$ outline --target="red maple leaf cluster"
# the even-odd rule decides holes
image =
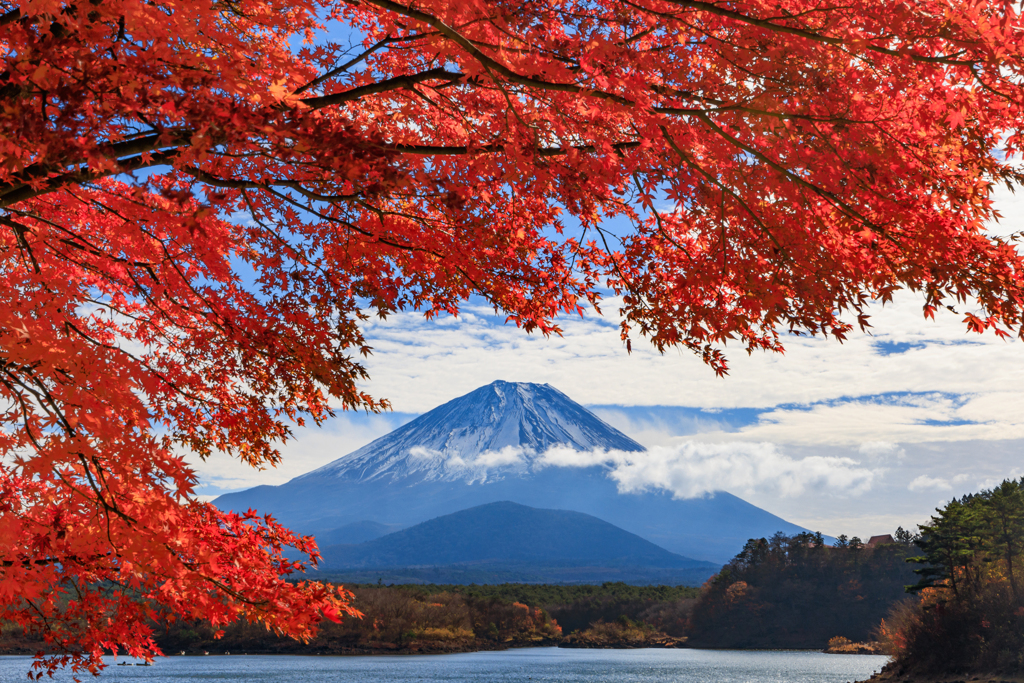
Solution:
[[[1019,181],[1023,25],[1012,3],[993,0],[821,1],[815,0],[337,0],[0,0],[0,591],[0,621],[40,631],[76,666],[97,667],[104,648],[150,657],[149,620],[159,617],[259,620],[284,633],[306,638],[321,618],[351,613],[346,598],[318,584],[285,581],[299,567],[281,554],[289,546],[317,555],[311,539],[295,537],[268,518],[224,513],[196,500],[187,454],[273,465],[291,424],[327,419],[333,406],[377,410],[388,406],[358,388],[368,347],[359,327],[366,316],[416,308],[429,317],[458,311],[462,301],[479,294],[525,330],[558,333],[557,317],[620,295],[623,340],[644,335],[659,348],[687,347],[724,374],[723,344],[781,351],[780,335],[793,331],[844,337],[854,324],[867,325],[866,305],[905,287],[925,293],[927,315],[949,302],[969,305],[968,328],[1020,334],[1022,261],[1013,242],[987,235],[993,185]]]

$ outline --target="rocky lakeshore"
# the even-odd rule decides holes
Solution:
[[[895,662],[891,662],[883,667],[881,671],[862,683],[1024,683],[1024,674],[995,671],[983,672],[953,672],[942,674],[930,672],[922,672],[905,668]]]
[[[885,654],[881,643],[873,641],[869,642],[854,642],[844,637],[836,637],[829,640],[829,645],[822,651],[827,654],[856,654],[879,655]]]
[[[687,638],[670,636],[645,624],[634,622],[624,617],[614,622],[599,621],[586,630],[571,633],[560,640],[557,647],[568,648],[607,649],[668,648],[679,648],[686,647]]]
[[[642,639],[626,640],[595,638],[588,637],[581,634],[571,634],[556,645],[562,648],[605,649],[671,648],[684,648],[687,639],[668,636],[662,634]]]

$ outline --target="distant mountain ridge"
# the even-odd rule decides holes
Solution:
[[[601,450],[644,451],[643,446],[609,425],[550,385],[497,381],[446,403],[348,455],[299,477],[295,481],[328,477],[364,482],[385,479],[395,481],[411,477],[435,481],[454,481],[478,478],[479,471],[466,462],[466,456],[505,452],[513,462],[503,463],[500,458],[492,458],[491,473],[516,470],[516,465],[544,452],[549,446],[564,445],[582,451]]]
[[[263,486],[222,496],[213,502],[223,509],[268,511],[291,528],[337,542],[348,532],[367,540],[383,526],[393,530],[495,501],[508,501],[535,508],[569,510],[592,515],[681,556],[721,563],[730,560],[749,538],[769,536],[778,531],[791,534],[806,530],[723,491],[698,499],[676,499],[665,490],[620,494],[605,465],[582,467],[545,466],[537,460],[552,446],[565,446],[584,451],[612,450],[643,451],[643,447],[549,385],[497,381],[446,403],[352,453],[279,486]]]
[[[718,565],[682,557],[595,517],[574,511],[540,509],[501,500],[436,518],[364,543],[328,546],[322,549],[324,573],[371,569],[386,572],[430,568],[436,576],[473,572],[482,578],[489,572],[506,580],[546,581],[555,576],[562,581],[583,575],[590,581],[621,580],[624,574],[636,579],[647,577],[679,583],[701,583],[718,570]]]
[[[490,562],[575,564],[614,567],[625,566],[644,566],[662,568],[702,567],[717,568],[714,564],[693,560],[670,552],[640,537],[590,515],[568,510],[538,509],[506,501],[482,505],[439,517],[361,544],[330,546],[322,550],[327,567],[386,567]]]

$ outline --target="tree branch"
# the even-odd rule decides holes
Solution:
[[[464,78],[464,74],[450,72],[440,67],[416,74],[400,76],[354,88],[340,93],[303,99],[302,103],[312,109],[316,109],[357,100],[368,95],[404,88],[410,88],[419,83],[430,80],[438,80],[457,81]]]
[[[432,15],[389,0],[364,0],[367,4],[371,4],[387,10],[428,24],[460,46],[482,65],[506,78],[511,82],[544,90],[584,94],[630,106],[635,105],[632,101],[619,95],[585,88],[575,83],[556,83],[537,79],[520,74],[485,54],[471,41],[454,29]]]
[[[813,41],[837,46],[847,44],[845,40],[820,34],[811,30],[778,24],[772,21],[751,17],[736,11],[727,9],[716,4],[702,0],[666,0],[666,2],[682,7],[698,10],[775,32],[798,36]],[[864,47],[870,51],[891,56],[908,57],[916,61],[927,63],[938,63],[959,66],[971,66],[976,63],[971,60],[956,60],[955,57],[967,51],[963,50],[953,54],[935,57],[921,55],[907,51],[900,51],[869,44]]]

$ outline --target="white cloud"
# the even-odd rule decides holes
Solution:
[[[703,434],[703,439],[730,440],[740,436],[745,439],[790,444],[857,447],[862,455],[873,459],[899,460],[904,452],[896,444],[990,440],[1024,439],[1024,409],[1014,412],[1010,396],[994,396],[984,402],[999,407],[987,414],[977,397],[932,393],[927,394],[866,396],[853,399],[845,398],[813,404],[777,407],[759,413],[756,422],[728,432]]]
[[[867,441],[860,444],[857,451],[863,456],[874,461],[879,461],[902,460],[905,456],[905,452],[898,444],[885,441]]]
[[[626,410],[603,407],[598,407],[591,409],[600,419],[629,436],[646,447],[669,445],[676,442],[677,436],[734,431],[727,423],[707,413],[711,411],[702,411],[698,414],[682,416],[676,415],[669,417],[650,415],[640,417],[627,415]]]
[[[1024,476],[1024,470],[1017,468],[1015,468],[1003,476],[990,477],[978,482],[976,485],[976,490],[982,490],[991,489],[997,486],[1007,479],[1018,479]]]
[[[993,335],[966,334],[960,315],[940,311],[935,322],[923,320],[918,296],[904,293],[892,304],[871,309],[875,336],[856,333],[844,344],[817,338],[787,337],[787,354],[756,353],[749,357],[738,348],[730,347],[731,375],[720,379],[690,353],[676,350],[662,356],[641,339],[634,340],[632,355],[625,352],[618,335],[615,300],[604,303],[605,318],[589,313],[583,317],[569,316],[561,321],[564,336],[527,335],[514,327],[499,324],[486,306],[469,304],[462,318],[428,321],[412,312],[368,324],[367,335],[375,350],[367,365],[373,378],[366,386],[372,393],[393,399],[397,410],[422,412],[495,379],[548,382],[584,404],[648,406],[693,406],[708,410],[746,407],[765,410],[784,405],[803,405],[840,399],[903,393],[982,396],[1000,392],[1020,405],[1024,375],[1020,341],[1004,342]],[[880,342],[908,345],[903,352],[884,354]],[[900,441],[894,438],[880,437],[869,440]]]
[[[663,490],[678,498],[695,498],[723,490],[742,495],[758,494],[779,497],[797,497],[812,489],[818,493],[859,495],[870,489],[879,471],[861,466],[859,462],[847,457],[813,456],[793,458],[770,443],[704,443],[690,440],[681,442],[669,446],[657,446],[642,452],[611,450],[580,451],[568,446],[553,446],[539,454],[531,449],[511,446],[470,456],[464,454],[417,447],[410,450],[410,457],[432,472],[429,476],[483,482],[514,472],[537,471],[548,467],[571,468],[603,467],[622,493]]]
[[[602,464],[609,467],[609,477],[617,482],[619,490],[625,493],[659,489],[671,492],[676,498],[696,498],[721,489],[744,496],[756,493],[788,497],[799,496],[811,488],[858,495],[871,488],[876,472],[859,465],[858,461],[842,457],[812,456],[796,459],[786,455],[773,444],[741,442],[723,443],[706,443],[686,441],[672,446],[657,446],[645,452],[605,451],[580,452],[567,447],[554,447],[543,453],[538,462],[545,465],[563,467],[582,467]]]
[[[991,391],[982,383],[972,395],[967,396],[965,402],[957,411],[957,417],[966,420],[970,420],[989,425],[1011,425],[1018,430],[1024,422],[1024,393],[1007,391]]]
[[[419,447],[410,448],[409,455],[413,459],[435,463],[440,466],[444,477],[452,476],[461,479],[467,478],[471,482],[485,482],[491,474],[513,470],[522,470],[528,466],[534,454],[531,449],[515,446],[506,446],[498,450],[490,450],[474,455],[465,457],[461,454]]]
[[[908,489],[912,491],[936,490],[945,491],[952,491],[952,485],[946,479],[936,478],[926,475],[921,475],[912,480],[908,485]]]
[[[526,463],[526,456],[530,451],[521,447],[507,446],[499,450],[485,451],[472,460],[472,466],[480,468],[497,468],[522,465]]]

